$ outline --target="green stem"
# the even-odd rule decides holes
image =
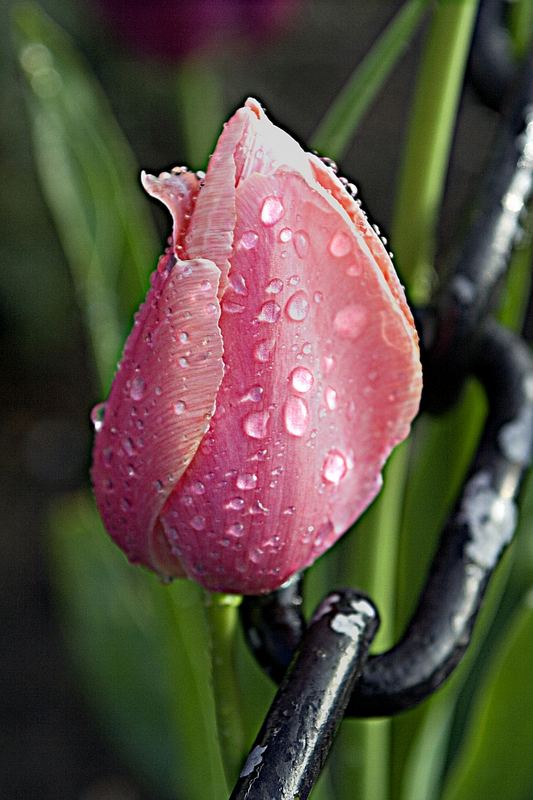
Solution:
[[[533,4],[532,0],[516,0],[510,6],[508,23],[513,43],[513,47],[514,53],[517,59],[521,59],[525,56],[533,38]]]
[[[400,10],[360,63],[323,118],[311,142],[313,148],[334,158],[340,158],[347,149],[360,121],[376,97],[388,76],[405,50],[428,4],[428,0],[409,0]]]
[[[181,64],[176,77],[176,86],[181,129],[188,166],[194,169],[205,169],[209,155],[213,149],[223,121],[223,112],[222,93],[218,74],[205,59],[193,57]]]
[[[391,237],[404,280],[410,284],[411,295],[418,303],[427,301],[432,279],[438,216],[440,210],[451,145],[467,56],[478,4],[477,0],[440,0],[433,17],[422,59],[407,136],[407,142],[400,175],[395,214]]]
[[[230,786],[234,784],[241,768],[244,754],[245,740],[244,726],[241,710],[241,696],[237,678],[236,657],[236,634],[238,630],[238,608],[242,600],[242,596],[214,593],[206,597],[208,626],[211,634],[212,656],[212,676],[216,710],[218,735],[227,781]]]

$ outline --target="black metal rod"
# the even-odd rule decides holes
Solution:
[[[444,530],[416,611],[401,641],[389,651],[369,658],[351,697],[346,714],[357,716],[388,716],[415,705],[429,695],[450,675],[466,650],[487,584],[515,530],[517,513],[515,502],[525,470],[529,464],[533,445],[533,365],[528,349],[515,335],[493,323],[488,323],[478,341],[471,367],[485,388],[489,410],[482,437],[467,482],[454,511]],[[285,667],[280,648],[263,647],[260,651],[260,664],[270,659],[270,674],[279,676]],[[255,630],[263,632],[270,625],[267,614]],[[270,597],[273,604],[277,602],[275,593]]]
[[[270,594],[256,597],[245,596],[240,607],[241,620],[246,640],[257,661],[265,671],[276,683],[280,683],[306,629],[306,624],[302,609],[302,579],[300,575],[296,575],[281,588]]]
[[[283,680],[241,773],[230,800],[306,800],[323,766],[348,702],[352,689],[360,674],[371,642],[379,625],[377,611],[367,596],[349,589],[329,594],[320,605],[303,638],[292,665]]]
[[[458,260],[454,265],[450,279],[445,282],[435,301],[434,326],[427,325],[422,339],[425,380],[424,384],[423,409],[438,413],[454,405],[470,368],[469,361],[474,349],[473,345],[483,323],[495,305],[515,243],[522,232],[521,223],[527,204],[533,194],[533,54],[523,67],[511,107],[504,119],[492,161],[487,171],[487,178],[479,193],[476,213]]]
[[[502,0],[481,0],[477,16],[468,68],[468,75],[478,95],[484,104],[496,111],[501,111],[517,73],[517,62],[513,56],[512,39],[509,30],[505,24],[505,11],[509,4]]]

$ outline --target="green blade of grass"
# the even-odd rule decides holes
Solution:
[[[335,159],[341,158],[347,149],[361,119],[377,96],[384,83],[406,49],[429,4],[429,0],[408,0],[382,33],[353,73],[348,82],[338,95],[321,122],[311,141],[311,147]]]
[[[138,167],[101,89],[66,34],[34,3],[25,3],[14,7],[13,28],[16,47],[27,85],[28,110],[33,136],[35,157],[43,189],[73,274],[81,308],[85,316],[101,388],[108,388],[132,313],[147,289],[147,278],[158,252],[148,205],[143,200],[137,179]]]

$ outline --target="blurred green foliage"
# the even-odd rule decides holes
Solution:
[[[225,798],[227,791],[216,732],[208,633],[201,590],[185,580],[163,587],[153,576],[130,566],[104,533],[90,497],[78,493],[56,505],[51,514],[52,545],[51,568],[69,646],[89,699],[110,739],[159,798]],[[73,275],[100,386],[107,388],[134,308],[143,296],[158,250],[153,223],[136,181],[137,164],[101,88],[70,38],[32,2],[16,7],[13,24],[16,47],[25,80],[28,115],[40,182]],[[346,723],[331,764],[312,796],[318,800],[358,797],[362,800],[464,800],[478,796],[522,800],[533,793],[533,776],[528,745],[533,736],[533,696],[528,682],[533,643],[531,602],[522,600],[533,575],[533,553],[521,529],[516,564],[510,552],[490,593],[472,651],[446,687],[420,708],[392,722]],[[388,611],[386,639],[390,642],[402,629],[416,600],[438,533],[464,475],[484,417],[484,403],[478,388],[472,383],[458,407],[441,419],[420,418],[411,442],[387,469],[385,498],[357,525],[357,535],[348,535],[309,572],[309,593],[315,601],[336,583],[353,582],[379,592]],[[316,141],[325,154],[342,152],[415,30],[426,4],[413,0],[405,6],[352,77],[342,97],[322,123]],[[194,166],[200,166],[222,111],[212,67],[197,60],[176,71],[175,91],[184,114],[184,137]],[[246,746],[251,743],[274,690],[257,668],[239,636],[234,653],[244,704]],[[446,134],[431,192],[435,205],[423,232],[425,253],[434,251],[437,219],[468,38],[467,34],[452,79],[457,96],[447,109]],[[505,323],[519,327],[530,272],[531,246],[527,238],[516,257],[502,313]],[[471,14],[474,0],[443,0],[440,7],[454,5]],[[409,252],[409,227],[403,224],[403,246]],[[433,47],[440,53],[444,39],[434,32]],[[533,512],[533,491],[530,487],[524,502]],[[422,156],[415,137],[411,162]],[[418,185],[414,180],[403,193],[409,199]],[[520,0],[522,12],[531,11],[531,0]],[[200,138],[193,135],[202,124],[202,113],[207,119]],[[431,52],[424,80],[431,79]],[[206,87],[200,105],[196,97],[201,86]],[[526,513],[520,528],[525,529],[532,514]],[[424,143],[428,160],[434,155]]]

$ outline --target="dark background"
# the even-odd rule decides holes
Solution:
[[[9,35],[10,0],[4,0],[0,13],[1,24],[0,235],[0,386],[0,516],[3,528],[0,543],[0,622],[4,642],[0,659],[0,797],[48,800],[138,800],[149,797],[103,742],[71,668],[62,638],[47,571],[47,509],[52,499],[87,482],[90,441],[89,410],[99,398],[69,271],[35,175],[23,87]],[[338,90],[401,3],[382,0],[300,0],[286,24],[258,39],[230,33],[215,55],[223,86],[223,102],[227,115],[250,93],[259,98],[273,117],[305,143]],[[101,82],[135,154],[138,167],[155,171],[184,161],[180,129],[180,109],[176,98],[174,54],[167,52],[164,61],[143,56],[138,45],[127,44],[126,32],[103,18],[98,3],[46,0],[41,5],[71,34]],[[356,182],[368,211],[386,234],[391,218],[397,163],[419,55],[419,34],[370,111],[340,167]],[[464,225],[464,209],[488,152],[497,115],[483,108],[467,85],[463,98],[441,229],[441,261]],[[168,223],[162,214],[156,218],[163,238]],[[201,25],[196,35],[202,43]]]

